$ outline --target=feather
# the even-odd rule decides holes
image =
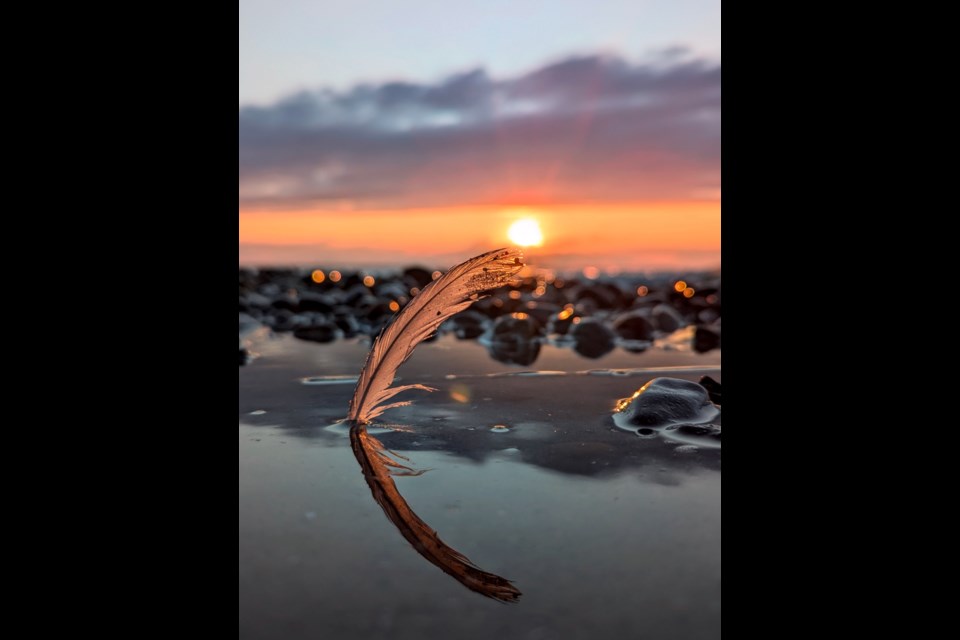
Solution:
[[[407,405],[409,401],[383,405],[385,401],[404,391],[415,389],[431,391],[435,389],[419,384],[409,384],[391,388],[397,369],[408,359],[417,345],[435,333],[440,324],[481,297],[482,292],[502,286],[523,267],[520,250],[515,248],[492,251],[463,262],[429,284],[407,304],[380,333],[371,347],[351,401],[347,419],[355,424],[365,424],[389,408]]]
[[[389,519],[419,554],[469,589],[502,602],[516,602],[522,593],[505,578],[482,570],[465,556],[442,541],[434,530],[417,516],[400,494],[391,475],[420,475],[424,471],[417,471],[392,458],[382,444],[367,432],[365,425],[354,423],[350,428],[351,446],[374,498]],[[392,455],[402,458],[398,453]]]

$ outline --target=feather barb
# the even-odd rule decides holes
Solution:
[[[384,402],[403,390],[414,389],[433,390],[421,385],[407,385],[391,388],[397,370],[410,356],[417,345],[434,334],[442,322],[471,305],[487,291],[504,285],[523,268],[522,255],[518,248],[492,251],[470,259],[452,268],[445,274],[429,284],[406,305],[380,333],[371,347],[351,401],[347,419],[356,424],[365,424],[389,408],[406,404],[402,402],[383,406]]]

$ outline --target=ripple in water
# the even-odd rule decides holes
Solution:
[[[335,375],[330,376],[314,376],[302,378],[301,383],[305,385],[325,385],[348,384],[356,384],[359,376]]]

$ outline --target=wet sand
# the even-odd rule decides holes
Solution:
[[[425,475],[396,478],[396,485],[411,508],[450,545],[484,569],[510,579],[523,594],[518,603],[505,605],[468,590],[417,554],[375,503],[351,449],[346,426],[334,423],[345,415],[354,384],[325,377],[357,375],[369,346],[358,339],[318,344],[262,333],[249,339],[254,362],[240,369],[239,418],[240,638],[491,638],[590,638],[619,636],[693,639],[720,637],[720,449],[687,447],[661,438],[643,439],[617,428],[610,417],[614,404],[659,374],[696,381],[705,371],[719,381],[720,353],[651,349],[639,354],[617,349],[598,359],[584,359],[568,349],[544,346],[533,368],[511,366],[493,360],[479,343],[446,336],[421,346],[399,372],[404,381],[437,386],[437,393],[404,393],[416,404],[387,412],[380,421],[402,430],[370,429],[386,446],[408,458]],[[550,375],[504,376],[529,370],[560,372]],[[320,377],[323,384],[304,384],[304,379]]]

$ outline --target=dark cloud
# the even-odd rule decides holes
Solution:
[[[587,56],[568,58],[514,79],[494,80],[483,69],[455,75],[433,85],[402,82],[359,85],[345,92],[322,90],[295,94],[271,106],[239,109],[239,167],[241,207],[305,206],[404,207],[513,202],[542,203],[596,200],[679,199],[713,197],[720,188],[721,65],[691,58],[673,49],[641,65],[613,56]]]

